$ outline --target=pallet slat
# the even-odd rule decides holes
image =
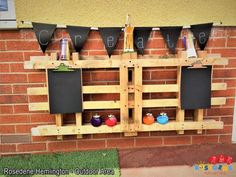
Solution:
[[[120,89],[120,86],[118,85],[97,85],[95,86],[83,86],[83,94],[91,94],[110,93],[119,93]],[[149,93],[168,92],[178,92],[178,85],[176,84],[167,84],[165,85],[143,85],[143,92],[145,93]],[[27,94],[30,95],[47,95],[47,88],[45,87],[34,87],[32,88],[27,88]],[[212,91],[222,90],[226,90],[227,88],[227,84],[225,83],[212,83]],[[129,93],[134,93],[134,88],[133,86],[129,86]]]
[[[119,109],[120,107],[120,101],[84,101],[83,104],[83,108],[86,109]]]
[[[142,127],[142,131],[164,131],[177,130],[182,131],[187,130],[191,130],[208,129],[223,129],[223,122],[221,121],[211,121],[195,122],[191,121],[191,122],[184,121],[186,122],[170,122],[164,125],[159,124],[155,123],[151,125],[147,125],[143,124]]]
[[[120,109],[120,101],[84,101],[83,104],[83,108],[86,109]],[[143,100],[143,106],[144,108],[153,107],[177,107],[178,105],[178,99],[154,99],[150,100]],[[49,110],[49,107],[48,102],[40,102],[36,103],[29,103],[29,110],[32,111],[42,111]],[[215,97],[211,99],[211,105],[222,105],[226,103],[226,98],[224,97]],[[134,106],[134,102],[133,101],[129,101],[128,107],[131,108],[135,107]]]
[[[64,126],[60,127],[56,127],[56,125],[45,125],[36,127],[31,129],[32,135],[35,136],[43,136],[64,135],[70,135],[83,134],[87,134],[94,133],[92,134],[101,133],[117,133],[122,132],[122,130],[120,124],[117,125],[113,127],[109,127],[105,125],[103,125],[99,127],[94,127],[91,125],[83,125],[79,128],[75,125]],[[206,120],[207,121],[199,122],[192,122],[194,121],[188,122],[176,122],[174,121],[167,124],[163,125],[156,123],[149,125],[142,124],[140,130],[141,131],[160,131],[181,130],[188,130],[209,129],[222,129],[223,127],[223,123],[222,121],[218,121]]]
[[[104,60],[88,60],[66,61],[47,61],[46,59],[42,60],[40,55],[39,57],[34,57],[34,60],[24,62],[24,68],[27,69],[38,69],[53,68],[57,67],[60,63],[64,63],[69,66],[73,68],[118,68],[122,65],[126,65],[128,67],[133,67],[134,65],[138,65],[141,67],[154,67],[175,66],[190,66],[195,62],[199,60],[205,65],[227,65],[229,61],[225,58],[209,58],[202,60],[201,58],[193,59],[189,60],[189,59],[180,58],[176,59],[177,58],[161,59],[160,58],[144,59],[121,60],[114,59]]]
[[[174,107],[178,106],[178,99],[154,99],[150,100],[143,100],[143,107],[145,108],[160,107]]]

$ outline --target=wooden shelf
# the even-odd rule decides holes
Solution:
[[[89,124],[82,124],[82,113],[76,113],[76,125],[63,125],[63,118],[62,114],[56,114],[56,125],[45,125],[32,128],[32,136],[56,136],[61,140],[63,135],[76,135],[79,139],[84,134],[111,133],[119,133],[124,132],[124,136],[136,136],[137,132],[154,131],[176,131],[180,134],[184,134],[184,130],[197,130],[197,133],[201,134],[203,129],[223,129],[223,122],[219,121],[203,120],[203,109],[194,110],[194,121],[185,121],[185,112],[180,107],[180,96],[181,66],[191,66],[196,62],[205,65],[227,65],[229,61],[225,58],[221,58],[220,55],[209,56],[205,55],[203,58],[187,59],[180,56],[180,58],[175,58],[161,59],[156,56],[146,56],[138,58],[136,54],[132,55],[126,55],[112,56],[110,60],[107,56],[81,57],[84,60],[79,60],[79,57],[77,53],[73,53],[72,61],[56,61],[56,54],[52,54],[51,56],[32,56],[29,61],[25,61],[24,66],[25,69],[53,69],[63,63],[72,68],[88,68],[92,69],[101,68],[112,68],[119,69],[120,77],[120,81],[119,85],[99,85],[83,86],[82,89],[83,94],[103,94],[116,93],[120,94],[120,99],[111,101],[83,101],[83,109],[88,110],[111,109],[120,109],[120,123],[112,128],[105,125],[98,127],[94,127]],[[173,67],[173,66],[177,67],[177,80],[176,84],[172,84],[142,85],[142,78],[143,68],[154,67]],[[176,107],[176,121],[171,121],[165,125],[161,125],[157,123],[150,125],[146,125],[142,123],[142,108],[154,108],[156,107]],[[159,99],[152,99],[144,100],[142,96],[145,93],[161,93],[164,92],[173,92],[177,93],[177,98]],[[29,103],[29,111],[49,111],[49,102],[39,102],[37,103]],[[48,87],[37,87],[35,88],[28,88],[27,91],[28,95],[48,95]],[[226,97],[211,97],[211,105],[222,105],[226,103]],[[227,83],[212,83],[211,88],[212,91],[225,90],[227,89]],[[133,74],[133,82],[128,82],[128,70],[131,70]],[[133,117],[129,118],[129,109],[132,109],[133,113]]]
[[[120,124],[117,124],[117,125],[113,127],[109,127],[106,125],[102,125],[98,127],[94,127],[90,124],[86,124],[79,127],[75,125],[66,125],[59,127],[55,125],[49,125],[39,126],[35,128],[32,129],[32,135],[35,136],[48,136],[67,135],[88,134],[109,133],[118,133],[123,132]],[[209,129],[222,129],[223,127],[223,121],[205,120],[202,122],[189,121],[181,122],[171,121],[167,124],[163,125],[156,123],[149,125],[142,124],[140,129],[138,130],[141,131],[162,131],[183,130],[197,130],[202,129],[200,130]]]
[[[57,67],[62,63],[63,63],[72,68],[118,68],[121,66],[132,67],[136,66],[145,67],[155,67],[176,66],[190,66],[197,61],[199,61],[204,65],[227,65],[229,61],[225,58],[199,58],[193,59],[179,58],[175,58],[161,59],[157,57],[156,58],[148,59],[141,59],[143,58],[126,60],[111,59],[91,60],[92,59],[87,60],[65,61],[56,61],[50,60],[50,56],[36,56],[30,58],[30,61],[26,61],[24,65],[25,70],[26,69],[47,69],[45,68],[52,69]]]

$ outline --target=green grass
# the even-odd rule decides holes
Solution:
[[[43,169],[47,170],[51,169],[58,170],[62,169],[64,170],[68,170],[69,174],[65,175],[59,175],[64,177],[71,176],[69,177],[76,176],[82,176],[86,177],[91,176],[97,176],[97,177],[101,176],[105,177],[106,176],[116,177],[120,176],[120,172],[118,160],[118,154],[116,150],[102,150],[100,151],[86,151],[78,152],[62,153],[58,153],[42,155],[23,155],[11,157],[2,157],[0,160],[0,176],[4,176],[4,172],[4,168],[13,169],[19,169],[19,170],[23,169],[27,170]],[[97,170],[92,172],[92,174],[96,173],[97,175],[78,175],[79,170],[83,170],[81,169],[88,170]],[[5,176],[10,177],[19,176],[23,177],[34,176],[34,177],[39,176],[48,176],[53,177],[57,175],[41,175],[37,174],[31,175],[5,175]],[[76,169],[80,169],[76,171]],[[107,172],[107,174],[104,173]]]

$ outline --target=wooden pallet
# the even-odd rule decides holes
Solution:
[[[184,130],[197,130],[197,133],[201,134],[203,129],[223,129],[223,121],[203,120],[203,109],[195,110],[194,115],[194,121],[185,121],[184,110],[180,110],[180,90],[181,66],[191,66],[194,62],[199,62],[205,65],[228,65],[228,60],[219,56],[207,56],[203,53],[202,58],[192,59],[186,59],[183,54],[178,58],[161,59],[154,56],[146,56],[142,58],[138,58],[136,53],[126,53],[122,55],[113,57],[110,59],[100,56],[85,58],[80,61],[77,53],[73,53],[72,60],[70,61],[56,61],[56,54],[51,54],[51,56],[32,56],[30,60],[25,62],[25,69],[41,69],[56,68],[61,62],[73,68],[115,68],[120,70],[120,85],[109,85],[83,86],[82,88],[83,94],[120,93],[120,101],[83,101],[83,107],[85,110],[100,109],[120,109],[120,123],[112,128],[105,125],[98,127],[94,127],[89,124],[82,124],[82,118],[81,113],[76,113],[76,125],[63,125],[63,116],[60,114],[56,114],[56,125],[48,125],[32,128],[32,135],[37,136],[47,136],[55,135],[61,140],[63,135],[78,135],[78,139],[84,134],[107,133],[111,133],[124,132],[125,136],[136,136],[137,132],[148,131],[167,131],[174,130],[183,135]],[[166,67],[170,66],[177,66],[177,84],[142,85],[142,76],[143,68],[154,67]],[[156,123],[149,125],[142,124],[142,108],[154,108],[156,107],[176,107],[176,120],[172,121],[165,125],[160,125]],[[178,93],[177,98],[167,99],[153,99],[145,100],[141,97],[143,93],[157,93],[159,92],[174,92]],[[36,111],[49,110],[49,102],[41,102],[39,103],[29,103],[29,111]],[[48,95],[48,91],[47,87],[39,87],[37,88],[28,88],[27,93],[30,95]],[[214,97],[210,100],[212,105],[222,105],[226,103],[226,98],[222,97]],[[212,91],[222,90],[226,90],[227,86],[225,83],[212,83]],[[130,69],[132,72],[132,80],[128,81],[128,75]],[[132,109],[132,118],[129,114],[129,109]]]

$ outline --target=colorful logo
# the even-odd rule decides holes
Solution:
[[[194,165],[194,170],[199,171],[199,170],[204,171],[208,171],[217,172],[221,171],[224,172],[231,171],[234,169],[232,168],[233,158],[231,156],[227,156],[222,154],[217,156],[212,156],[208,159],[208,163],[200,162]]]

